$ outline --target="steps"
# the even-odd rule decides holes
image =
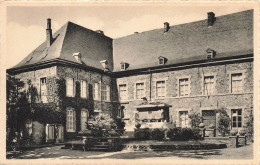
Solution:
[[[90,147],[89,148],[85,148],[84,143],[83,145],[82,141],[69,141],[71,142],[66,142],[64,147],[61,148],[63,149],[67,149],[78,150],[82,150],[97,151],[109,151],[109,143],[105,141],[101,141],[94,143],[96,144],[90,145]]]

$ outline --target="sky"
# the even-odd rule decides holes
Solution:
[[[163,22],[169,22],[171,26],[206,19],[207,17],[207,12],[214,12],[216,16],[219,16],[246,10],[251,9],[253,7],[245,6],[235,6],[237,7],[227,6],[148,6],[106,6],[101,6],[33,6],[11,6],[7,7],[6,30],[7,46],[6,53],[8,56],[8,62],[5,63],[5,67],[9,68],[17,64],[38,46],[46,40],[46,18],[52,18],[52,25],[53,33],[68,21],[70,21],[92,30],[102,30],[106,36],[113,38],[117,38],[132,34],[135,32],[141,32],[159,28],[163,28]]]

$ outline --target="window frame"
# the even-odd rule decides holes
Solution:
[[[137,100],[142,100],[142,98],[146,97],[146,81],[137,81],[136,83],[135,81],[134,90],[134,99]],[[143,96],[142,94],[141,98],[137,98],[137,92],[138,94],[137,89],[138,91],[137,86],[137,84],[143,84],[143,90],[142,88],[143,92]]]
[[[66,131],[69,132],[76,132],[76,113],[74,108],[70,107],[69,106],[66,110]],[[71,112],[70,114],[68,113]],[[69,118],[70,117],[72,118]]]
[[[105,84],[103,85],[101,85],[100,91],[101,89],[100,93],[101,91],[101,100],[104,101],[110,101],[110,96],[111,98],[110,93],[110,86]],[[105,96],[104,94],[105,92]],[[106,88],[103,88],[104,87]]]
[[[83,126],[82,124],[83,120],[82,122],[83,117],[82,119],[82,113],[85,112],[86,112],[86,117],[85,118],[86,120],[84,121],[88,122],[89,116],[89,111],[87,109],[83,108],[81,110],[80,122],[81,126],[80,124],[81,131],[83,131],[87,129],[85,124],[85,128],[83,129],[82,130]]]
[[[75,97],[75,79],[73,78],[67,77],[66,80],[66,96],[69,97]],[[71,95],[68,94],[69,86],[71,84],[68,84],[70,79],[71,81],[72,79],[72,88],[71,86],[72,90],[73,90]]]
[[[216,92],[216,88],[215,90],[216,86],[216,82],[215,77],[214,75],[206,75],[204,76],[203,77],[203,94],[207,96],[212,95],[214,95]],[[206,92],[206,78],[211,78],[212,76],[213,79],[211,83],[210,81],[211,87],[213,89],[212,91],[211,89],[212,93],[207,92],[209,91]]]
[[[119,95],[117,96],[119,96],[119,100],[122,101],[127,101],[128,99],[128,87],[127,83],[122,83],[118,84],[118,91]],[[125,99],[121,99],[121,93],[120,86],[122,86],[125,85]]]
[[[81,87],[80,93],[80,97],[83,98],[88,98],[87,93],[87,85],[88,87],[87,82],[86,80],[81,80],[80,83],[80,89]],[[85,88],[83,86],[85,82],[86,85]],[[83,95],[84,93],[85,95],[86,96]],[[84,90],[85,89],[85,92]]]
[[[166,98],[167,94],[167,88],[166,83],[166,79],[159,79],[155,81],[155,98],[157,99]],[[158,82],[164,82],[164,96],[159,96],[158,98],[158,90],[157,86]]]
[[[232,93],[243,93],[244,89],[243,74],[244,73],[231,73],[230,78],[230,92]],[[234,83],[233,85],[233,76],[237,76],[235,75],[240,75],[239,80],[235,80],[236,82],[239,81],[241,82],[241,90],[238,91],[237,89],[235,92],[233,90]],[[237,84],[236,87],[237,88]]]
[[[191,94],[191,76],[180,76],[182,77],[177,77],[177,96],[180,97],[189,97]],[[180,91],[181,93],[180,88],[180,81],[185,79],[189,80],[187,81],[188,87],[187,86],[188,92],[188,94],[183,96],[180,95]]]
[[[187,110],[181,110],[179,111],[178,111],[179,125],[180,128],[181,126],[181,119],[180,121],[181,117],[181,112],[184,112],[185,114],[187,111],[187,120],[186,118],[186,114],[185,115],[185,126],[187,127],[181,127],[184,128],[189,128],[190,126],[190,121],[188,115],[189,115],[189,111]]]
[[[95,82],[93,88],[93,100],[98,101],[102,100],[101,99],[101,94],[100,83],[99,82]],[[96,89],[96,84],[97,86],[98,89]]]
[[[45,77],[41,77],[40,80],[40,98],[42,103],[48,103],[47,96],[48,96],[47,91],[48,93],[47,88],[47,78]],[[42,87],[45,86],[45,95],[42,94],[44,93]],[[43,99],[43,97],[46,97],[46,100]],[[42,84],[42,80],[44,80],[44,81]]]
[[[181,126],[180,119],[180,112],[184,112],[187,111],[188,115],[190,114],[192,109],[190,108],[178,108],[176,109],[177,115],[176,123],[179,128]],[[191,126],[190,119],[188,116],[188,124],[187,128],[190,128]]]
[[[238,129],[243,128],[243,108],[232,108],[231,111],[231,130],[233,128]],[[236,121],[234,122],[236,122],[236,126],[235,127],[233,126],[234,120],[233,122],[233,117],[236,117]],[[238,118],[241,117],[241,121],[239,122],[241,122],[241,126],[239,128],[238,123],[239,123]],[[236,111],[237,111],[236,114],[237,112],[237,115],[235,116],[232,115],[234,114],[233,111]],[[241,113],[242,114],[238,115],[238,112],[239,110]]]

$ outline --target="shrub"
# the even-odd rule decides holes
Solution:
[[[194,134],[193,133],[192,129],[190,128],[185,128],[181,129],[181,139],[186,141],[187,140],[193,139]]]
[[[154,129],[153,131],[152,129],[151,135],[151,139],[156,140],[163,140],[165,136],[165,131],[161,129]]]
[[[249,139],[253,140],[254,130],[254,124],[253,126],[254,120],[253,116],[252,111],[248,117],[248,119],[246,123],[245,124],[246,129],[246,133]]]
[[[193,134],[193,138],[194,140],[198,140],[202,138],[201,137],[200,129],[196,128],[193,128],[192,130]]]
[[[169,129],[167,132],[167,137],[171,140],[180,140],[181,130],[181,128],[171,128],[173,129]]]
[[[227,113],[226,109],[222,108],[218,110],[219,114],[218,122],[218,126],[217,129],[222,135],[223,136],[229,133],[230,121],[230,119]]]
[[[95,137],[102,137],[103,135],[103,133],[101,129],[99,129],[93,128],[95,129],[91,129],[91,135]]]
[[[173,141],[180,140],[184,140],[184,141],[193,139],[196,140],[201,139],[201,135],[200,130],[199,128],[174,128],[167,131],[167,137],[171,139],[169,140],[175,140]]]
[[[245,136],[246,135],[246,131],[243,127],[239,132],[239,133],[241,136]]]
[[[191,123],[191,127],[194,128],[198,128],[200,123],[201,123],[202,119],[202,118],[199,113],[193,113],[189,115],[189,116]]]
[[[150,132],[149,128],[145,128],[143,129],[139,129],[135,130],[135,138],[137,138],[139,140],[149,140],[150,138]]]
[[[232,136],[236,136],[238,132],[238,130],[236,129],[232,129],[230,132],[231,137]]]

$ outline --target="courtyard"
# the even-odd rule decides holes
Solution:
[[[163,151],[158,152],[154,151],[129,151],[125,150],[116,152],[102,152],[88,151],[84,152],[80,150],[61,149],[62,146],[56,146],[41,148],[34,149],[25,151],[17,151],[17,153],[9,152],[7,154],[7,159],[141,159],[154,158],[158,158],[162,159],[163,158],[168,159],[166,158],[187,159],[253,159],[253,143],[249,143],[248,145],[242,147],[236,148],[213,149],[207,150],[185,150]]]

